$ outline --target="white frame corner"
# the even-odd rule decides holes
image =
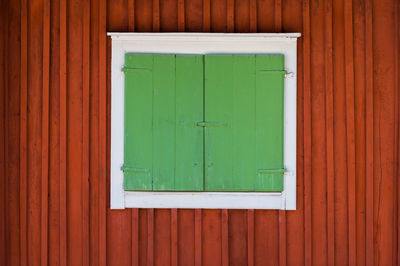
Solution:
[[[264,33],[242,34],[204,33],[108,33],[112,40],[111,69],[111,191],[110,201],[111,209],[138,208],[190,208],[227,209],[271,209],[296,210],[296,110],[297,88],[296,84],[297,72],[297,38],[302,35],[298,33]],[[124,76],[121,70],[124,65],[124,53],[157,53],[180,54],[200,54],[219,53],[256,54],[277,53],[285,55],[285,70],[289,74],[285,75],[284,96],[284,166],[287,171],[284,175],[284,189],[281,193],[263,192],[145,192],[123,191],[123,173],[120,167],[123,165],[124,135]]]

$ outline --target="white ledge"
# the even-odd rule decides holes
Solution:
[[[138,33],[116,32],[109,32],[106,34],[114,40],[152,40],[156,39],[160,41],[161,40],[177,40],[177,38],[187,41],[217,41],[221,40],[225,41],[228,39],[232,41],[248,41],[250,38],[252,42],[257,41],[269,41],[274,40],[278,41],[287,40],[295,40],[302,35],[299,33]]]

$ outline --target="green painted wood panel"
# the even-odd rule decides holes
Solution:
[[[196,126],[196,122],[203,120],[203,61],[201,56],[149,55],[126,54],[125,60],[125,134],[124,165],[126,169],[124,173],[124,189],[129,190],[143,190],[166,191],[184,190],[193,191],[203,190],[203,129]]]
[[[284,59],[282,55],[206,55],[205,60],[205,120],[208,124],[205,128],[205,190],[210,191],[283,191],[283,174],[279,169],[283,169],[283,101]]]
[[[176,171],[174,186],[175,190],[188,191],[200,191],[204,190],[203,159],[203,147],[204,145],[203,128],[197,126],[197,122],[203,120],[204,111],[203,110],[203,85],[204,75],[203,71],[204,67],[203,60],[203,56],[195,55],[183,55],[181,56],[176,56],[176,115],[177,123],[176,140],[177,138],[175,167]]]
[[[125,99],[124,106],[125,110],[124,121],[124,188],[128,190],[152,190],[153,144],[152,138],[153,134],[153,119],[152,115],[153,103],[153,81],[152,76],[153,56],[149,55],[133,55],[127,54],[125,57],[125,73]]]
[[[284,55],[258,55],[256,58],[256,101],[255,105],[256,109],[256,161],[257,175],[255,187],[255,191],[283,191],[283,172],[278,169],[283,169],[284,165],[283,153],[284,121]]]

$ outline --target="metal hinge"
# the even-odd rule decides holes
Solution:
[[[260,174],[285,174],[286,170],[287,169],[281,168],[283,169],[259,169],[258,172]]]
[[[291,78],[295,77],[295,74],[292,72],[288,72],[285,70],[260,70],[261,73],[266,74],[273,74],[284,75],[285,78]]]
[[[121,169],[124,172],[142,173],[146,173],[149,172],[149,169],[145,168],[138,168],[132,167],[122,166]]]
[[[152,70],[148,68],[129,68],[125,66],[120,70],[125,73],[128,72],[144,71],[149,71],[151,72]]]

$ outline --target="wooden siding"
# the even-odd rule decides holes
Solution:
[[[172,0],[26,0],[14,1],[0,0],[0,173],[0,265],[300,265],[400,265],[399,98],[399,0]],[[297,211],[230,210],[193,210],[131,209],[119,211],[109,209],[110,95],[110,43],[105,31],[289,32],[302,32],[298,52],[298,152]]]

